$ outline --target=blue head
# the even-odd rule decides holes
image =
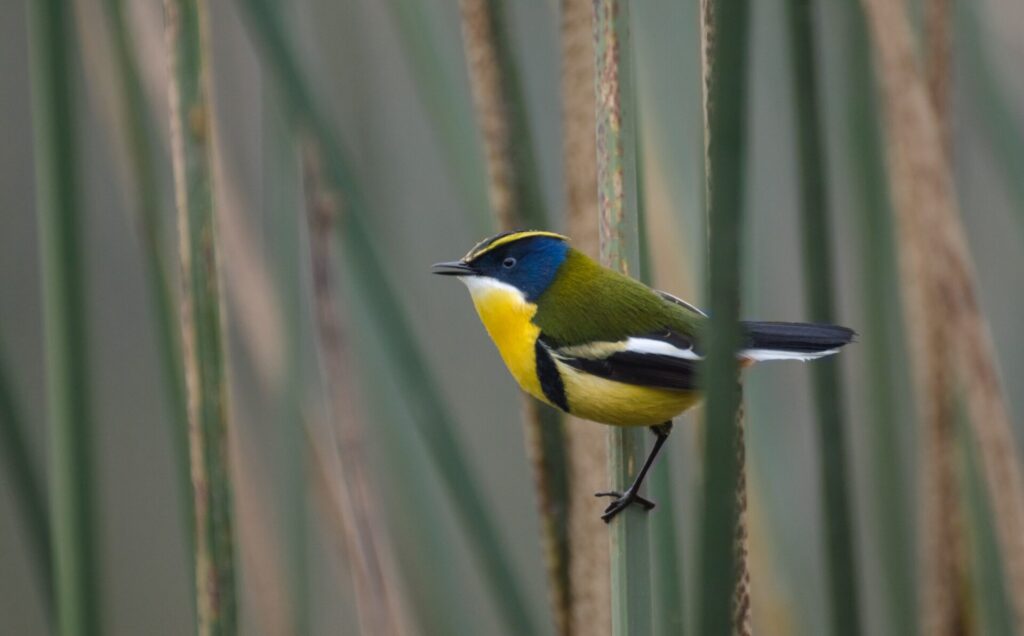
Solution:
[[[474,276],[491,278],[519,289],[529,302],[535,302],[554,280],[569,250],[566,237],[549,232],[525,231],[500,234],[480,242],[460,261],[434,264],[433,273],[460,276]]]

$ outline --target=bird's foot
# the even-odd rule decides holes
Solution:
[[[620,512],[634,502],[642,506],[646,510],[652,510],[657,504],[639,495],[637,491],[633,489],[629,489],[624,493],[620,493],[616,491],[600,492],[594,494],[598,497],[613,497],[615,498],[606,508],[601,517],[607,524]]]

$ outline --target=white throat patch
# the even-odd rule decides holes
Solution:
[[[481,298],[495,292],[505,294],[513,294],[524,303],[526,300],[525,295],[516,287],[491,277],[479,276],[459,276],[458,279],[466,285],[471,295],[474,299]]]

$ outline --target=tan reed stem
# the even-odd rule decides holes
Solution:
[[[477,118],[481,129],[488,171],[490,203],[499,228],[503,231],[527,228],[545,229],[550,221],[542,196],[523,92],[505,13],[508,8],[499,0],[460,0],[463,38]],[[566,634],[571,628],[569,580],[570,566],[567,518],[568,494],[563,417],[556,411],[524,395],[522,413],[526,444],[534,475],[541,526],[542,545],[549,586],[549,598],[558,631]]]
[[[561,13],[562,73],[563,164],[565,173],[565,210],[567,230],[573,241],[573,246],[596,259],[600,255],[597,218],[597,173],[595,131],[596,124],[594,84],[595,70],[592,0],[562,0]],[[571,598],[570,623],[566,633],[604,635],[610,633],[610,567],[605,525],[595,513],[591,494],[603,488],[606,478],[606,433],[602,428],[570,416],[566,428],[569,475],[569,530],[571,555],[570,582]]]
[[[904,5],[883,0],[863,0],[874,48],[877,53],[888,136],[890,176],[896,204],[901,249],[900,260],[917,393],[918,413],[924,428],[937,417],[928,388],[944,359],[936,349],[948,347],[959,384],[963,389],[972,430],[976,438],[988,495],[993,504],[996,528],[1018,631],[1024,630],[1024,487],[1014,438],[1002,392],[988,326],[980,308],[969,251],[958,214],[948,154],[943,151],[942,131],[915,54],[912,30]],[[953,334],[950,338],[939,340],[942,333]]]
[[[920,519],[919,527],[921,582],[918,606],[919,622],[925,633],[938,636],[963,634],[969,628],[970,612],[963,590],[967,582],[967,569],[962,494],[958,492],[954,398],[956,378],[952,372],[954,361],[947,339],[956,337],[943,321],[932,321],[926,326],[927,350],[932,358],[924,380],[928,410],[921,422],[922,456],[919,461]],[[925,20],[927,87],[940,137],[941,150],[948,159],[952,157],[952,136],[950,94],[950,0],[928,0],[925,4]],[[940,306],[931,306],[928,312],[943,311]]]

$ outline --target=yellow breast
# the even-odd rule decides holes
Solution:
[[[510,372],[522,388],[531,395],[550,404],[543,394],[536,371],[535,345],[540,329],[531,321],[537,310],[536,305],[528,302],[520,291],[513,287],[491,279],[480,277],[468,277],[463,279],[470,291],[474,305],[484,326]]]

